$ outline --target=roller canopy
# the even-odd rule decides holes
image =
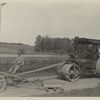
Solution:
[[[83,38],[75,37],[75,41],[78,43],[83,44],[93,44],[100,45],[100,40],[95,39]]]

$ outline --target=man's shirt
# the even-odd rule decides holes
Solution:
[[[24,65],[24,57],[22,56],[18,56],[15,61],[15,64],[20,65]]]

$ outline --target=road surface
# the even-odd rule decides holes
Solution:
[[[52,76],[46,77],[47,76],[43,77],[40,77],[28,78],[28,80],[35,80],[37,79],[44,80],[43,83],[45,86],[46,87],[50,86],[55,87],[59,87],[63,89],[65,91],[69,91],[75,89],[79,89],[92,88],[96,87],[100,83],[100,79],[98,78],[87,78],[81,79],[75,82],[70,82],[62,80],[57,79],[56,76]],[[10,85],[8,85],[6,90],[0,93],[1,98],[2,96],[5,97],[27,97],[32,96],[30,97],[34,96],[32,97],[37,96],[38,98],[38,96],[51,93],[55,93],[55,91],[54,90],[50,90],[48,93],[41,85],[42,84],[31,82],[27,82],[25,83],[21,83],[16,85],[17,87]]]

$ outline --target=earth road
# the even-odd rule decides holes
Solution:
[[[71,91],[69,90],[79,89],[92,88],[96,87],[100,82],[100,79],[98,78],[84,78],[79,80],[75,82],[70,82],[62,80],[60,80],[56,77],[58,76],[46,76],[42,77],[42,76],[40,77],[29,78],[27,79],[31,81],[33,80],[40,79],[38,80],[43,80],[43,85],[44,83],[45,87],[59,87],[65,91]],[[6,90],[0,93],[0,96],[3,97],[31,97],[29,96],[34,97],[34,96],[37,97],[35,96],[40,97],[38,96],[46,94],[50,93],[54,93],[55,92],[51,89],[48,93],[45,89],[46,88],[41,88],[41,86],[38,86],[37,88],[37,82],[35,85],[34,82],[25,82],[27,83],[22,83],[15,85],[17,86],[9,85],[8,85]]]

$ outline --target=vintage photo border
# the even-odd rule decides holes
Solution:
[[[82,97],[0,97],[0,100],[64,100],[68,99],[73,100],[85,100],[83,99],[87,100],[92,99],[90,100],[95,100],[100,99],[99,97],[84,97],[86,98]],[[31,3],[38,2],[36,3],[40,2],[38,3],[43,2],[41,3],[48,2],[53,2],[51,3],[55,2],[62,3],[62,2],[66,3],[71,2],[76,2],[76,3],[80,2],[83,3],[81,2],[92,3],[98,3],[96,2],[100,3],[100,0],[90,0],[92,1],[88,0],[0,0],[2,2],[15,2],[13,3],[20,2],[27,2],[25,3],[29,2],[33,2]]]

